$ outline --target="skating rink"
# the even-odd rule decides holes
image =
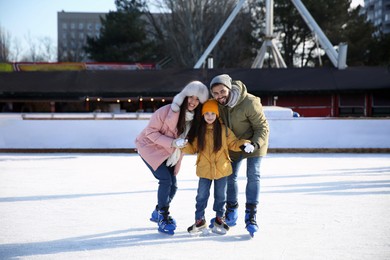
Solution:
[[[261,190],[258,219],[260,230],[252,240],[247,233],[244,224],[245,186],[245,163],[239,173],[239,223],[225,235],[190,236],[185,229],[194,222],[195,200],[198,179],[195,174],[195,156],[185,156],[178,180],[179,189],[169,211],[179,224],[175,235],[171,236],[158,233],[156,225],[148,220],[156,202],[157,182],[137,154],[0,154],[0,259],[246,259],[295,259],[299,260],[332,259],[362,259],[379,260],[390,259],[390,154],[270,154],[262,160]],[[206,213],[207,221],[214,216],[211,196]]]

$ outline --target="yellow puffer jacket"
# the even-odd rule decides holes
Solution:
[[[191,144],[189,143],[182,151],[187,154],[194,154],[198,153],[197,160],[196,165],[196,173],[198,177],[205,178],[213,180],[228,176],[232,173],[231,160],[229,156],[229,150],[237,151],[241,151],[239,147],[245,143],[249,143],[249,140],[241,139],[237,139],[233,132],[229,128],[222,126],[222,147],[216,154],[213,150],[213,126],[208,124],[206,134],[206,143],[204,151],[199,153],[197,147],[197,137]]]

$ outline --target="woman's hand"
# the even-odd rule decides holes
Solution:
[[[180,148],[178,149],[185,147],[188,142],[188,140],[183,138],[179,138],[174,140],[173,141],[171,146],[175,148]]]

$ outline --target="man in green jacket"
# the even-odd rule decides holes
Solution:
[[[269,125],[264,113],[260,98],[248,93],[245,85],[240,81],[233,81],[230,76],[226,74],[222,74],[213,78],[210,84],[211,95],[218,101],[219,105],[220,116],[226,126],[233,131],[237,138],[250,140],[256,149],[251,153],[228,151],[232,161],[233,174],[228,177],[227,198],[225,218],[226,223],[230,226],[236,225],[238,214],[238,194],[237,177],[239,169],[243,159],[246,159],[247,165],[246,174],[247,176],[245,222],[247,231],[253,236],[258,229],[256,220],[257,206],[259,202],[260,184],[260,165],[262,157],[267,155],[269,135]]]

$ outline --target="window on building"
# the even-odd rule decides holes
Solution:
[[[389,116],[390,114],[390,94],[386,93],[378,93],[372,95],[372,116]]]
[[[68,28],[68,24],[66,23],[62,23],[62,29],[66,30]]]
[[[341,117],[344,116],[364,116],[365,114],[365,95],[363,94],[341,94],[339,97],[339,114]]]
[[[79,30],[82,30],[84,28],[84,24],[83,23],[79,23]]]

